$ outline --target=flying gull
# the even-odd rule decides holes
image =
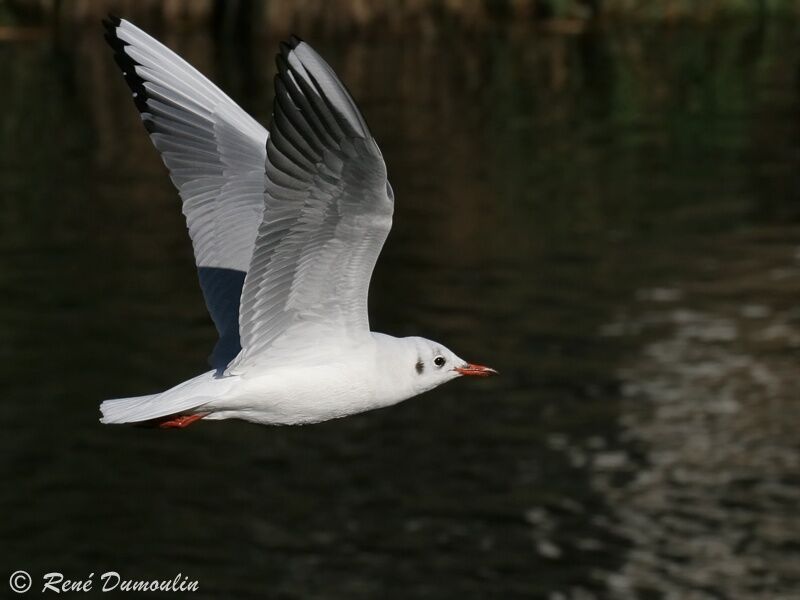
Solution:
[[[152,423],[164,428],[183,428],[197,421],[236,418],[263,424],[309,424],[396,404],[460,376],[489,376],[495,370],[465,361],[441,344],[421,337],[398,338],[370,331],[367,304],[370,276],[392,224],[394,197],[381,152],[356,104],[331,67],[306,43],[296,37],[281,45],[277,60],[274,104],[269,132],[182,58],[128,21],[112,17],[105,21],[106,35],[146,129],[179,192],[193,247],[201,288],[219,337],[211,357],[211,370],[158,394],[104,401],[100,406],[102,423]]]

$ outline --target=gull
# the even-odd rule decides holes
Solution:
[[[276,56],[275,96],[269,132],[186,61],[128,21],[111,16],[104,21],[105,37],[131,91],[136,108],[181,197],[203,296],[219,337],[210,358],[211,370],[158,394],[102,401],[102,423],[148,423],[164,428],[183,428],[199,420],[240,419],[261,424],[284,425],[311,424],[396,404],[461,376],[489,376],[496,370],[464,361],[443,345],[421,337],[400,338],[370,331],[367,304],[370,277],[392,224],[394,196],[381,153],[351,95],[328,64],[309,45],[293,35]]]

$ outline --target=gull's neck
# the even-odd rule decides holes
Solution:
[[[388,405],[407,399],[424,391],[417,388],[417,381],[414,375],[414,365],[417,359],[418,351],[413,338],[399,338],[385,334],[372,332],[372,337],[375,343],[376,389],[379,401]]]

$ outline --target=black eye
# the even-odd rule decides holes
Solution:
[[[435,366],[440,368],[441,367],[445,364],[446,360],[443,356],[436,356],[433,361]]]

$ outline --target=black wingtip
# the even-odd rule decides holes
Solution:
[[[118,38],[116,30],[121,22],[119,18],[110,13],[102,22],[106,32],[104,37],[109,45],[116,51],[121,51],[125,44]]]
[[[304,41],[297,36],[293,34],[291,34],[288,40],[281,41],[279,44],[280,51],[277,56],[277,64],[280,71],[281,65],[280,59],[284,59],[283,64],[287,64],[285,60],[294,49],[296,49],[299,44]]]
[[[287,55],[299,45],[304,41],[295,35],[291,34],[288,40],[282,41],[279,43],[281,54]]]
[[[137,75],[136,70],[137,63],[125,52],[125,47],[129,45],[117,36],[117,28],[121,22],[121,19],[110,13],[107,19],[102,20],[106,31],[104,38],[114,52],[114,58],[117,64],[123,73],[125,79],[132,93],[134,102],[137,108],[141,112],[147,112],[147,95],[142,78]]]
[[[104,37],[109,46],[117,53],[123,51],[125,45],[115,34],[113,30],[111,31],[107,31]]]
[[[278,72],[277,75],[285,74],[289,69],[287,58],[286,58],[288,53],[280,53],[276,55],[276,64]]]
[[[117,27],[121,24],[121,18],[112,13],[108,13],[106,18],[102,19],[102,23],[106,30],[111,30]]]

